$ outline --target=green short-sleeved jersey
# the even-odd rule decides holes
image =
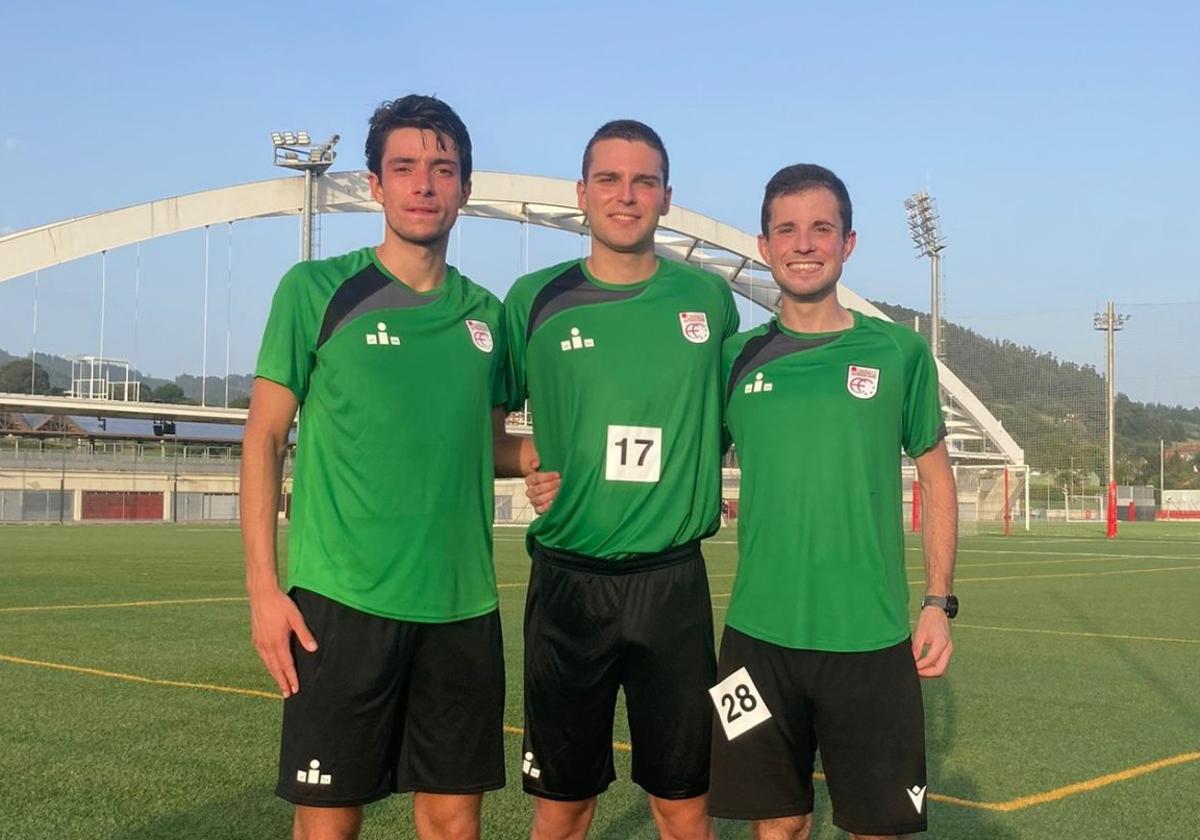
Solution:
[[[717,276],[674,261],[662,260],[651,279],[634,285],[606,284],[589,275],[585,260],[573,260],[517,279],[506,300],[505,314],[513,372],[512,408],[529,397],[541,470],[561,472],[563,485],[549,511],[534,522],[528,534],[546,546],[616,561],[635,555],[655,553],[711,534],[719,525],[721,431],[720,344],[737,331],[738,317],[728,285]]]
[[[294,482],[288,584],[309,589],[357,609],[384,617],[423,622],[447,622],[485,614],[498,606],[492,558],[493,474],[491,408],[508,400],[502,308],[496,297],[449,267],[443,284],[430,293],[418,293],[389,274],[370,247],[336,258],[298,264],[284,276],[274,298],[255,374],[290,388],[301,404]]]
[[[908,328],[854,312],[854,326],[845,332],[803,335],[790,332],[776,320],[725,342],[726,421],[736,447],[742,470],[738,530],[739,564],[727,617],[728,625],[757,638],[786,647],[832,651],[869,651],[899,643],[909,635],[902,512],[901,449],[914,458],[931,449],[944,436],[935,363],[923,338]]]

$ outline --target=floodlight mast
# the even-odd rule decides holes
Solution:
[[[945,240],[939,228],[936,202],[926,190],[920,190],[904,201],[910,234],[917,252],[917,258],[928,256],[931,262],[931,319],[930,342],[933,353],[939,359],[945,357],[941,333],[940,252],[945,248]]]
[[[291,132],[272,132],[274,155],[273,162],[276,166],[303,171],[305,179],[300,252],[300,260],[309,260],[313,258],[312,216],[314,179],[327,171],[337,157],[332,148],[340,141],[340,135],[335,134],[322,143],[313,143],[307,131]]]
[[[1094,329],[1106,332],[1107,357],[1106,398],[1108,482],[1107,487],[1107,536],[1111,538],[1117,536],[1116,515],[1115,448],[1115,406],[1116,400],[1115,377],[1115,333],[1121,330],[1130,316],[1116,314],[1114,302],[1108,301],[1106,313],[1095,313],[1094,318]]]

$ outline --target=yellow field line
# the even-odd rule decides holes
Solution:
[[[1031,545],[1045,545],[1061,543],[1090,543],[1097,544],[1108,541],[1098,535],[1094,536],[1060,537],[1049,537],[1027,536],[1017,534],[1012,537],[1005,537],[1001,535],[982,534],[984,535],[964,535],[971,541],[996,540],[1012,544],[1027,543]],[[1162,539],[1121,536],[1115,542],[1109,544],[1127,545],[1135,543],[1143,543],[1168,546],[1200,544],[1200,540],[1174,537]],[[907,534],[910,539],[918,539],[917,535]]]
[[[1000,567],[1052,565],[1080,563],[1097,563],[1103,555],[1088,555],[1062,559],[1048,560],[1012,560],[977,563],[972,562],[956,564],[956,569],[966,569]],[[906,566],[907,571],[921,571],[924,567],[920,565]],[[1147,560],[1173,559],[1174,558],[1143,557],[1131,558],[1132,559]],[[1188,557],[1187,560],[1195,560],[1195,557]]]
[[[1135,555],[1092,552],[1070,552],[1071,556],[1077,558],[1127,560],[1194,560],[1196,555],[1144,554]],[[1029,556],[1027,555],[1040,552],[1032,550],[1021,550],[965,549],[959,548],[957,554],[988,554]]]
[[[0,654],[0,661],[94,676],[98,676],[136,683],[203,690],[274,700],[282,700],[280,694],[251,689],[211,684],[158,679],[136,675],[53,662],[28,659],[9,655]],[[503,730],[507,734],[524,735],[524,729],[504,723]],[[618,751],[631,752],[630,743],[614,741],[612,745]]]
[[[0,614],[69,610],[146,607],[151,606],[245,602],[249,599],[245,596],[229,596],[227,597],[210,597],[186,599],[166,599],[123,602],[108,602],[85,604],[40,605],[7,607],[0,608]],[[526,582],[497,584],[498,589],[518,587],[526,587]]]
[[[990,630],[1091,638],[1122,640],[1165,642],[1191,644],[1200,644],[1200,639],[1178,638],[1096,633],[1077,631],[1068,631],[1048,629],[1008,627],[998,626],[965,624],[955,621],[952,627],[957,628]],[[716,610],[728,610],[726,605],[714,604],[712,608]],[[710,597],[715,598],[729,597],[730,593],[717,593]]]
[[[503,729],[505,733],[519,736],[523,736],[526,731],[522,728],[507,724],[504,724]],[[633,750],[630,743],[614,741],[611,746],[617,751],[629,753]]]
[[[1200,569],[1200,565],[1195,566],[1183,566],[1142,569],[1133,569],[1097,572],[1065,573],[1038,575],[1026,575],[983,577],[955,577],[955,583],[974,582],[1024,581],[1028,580],[1105,576],[1135,574],[1158,572]],[[914,579],[909,581],[909,586],[916,586],[925,584],[925,579]],[[732,593],[718,593],[711,596],[712,598],[727,597]]]
[[[248,600],[245,596],[230,596],[186,599],[168,599],[85,604],[41,605],[0,608],[0,614],[65,610],[78,610],[214,603],[244,602]],[[1093,572],[987,577],[958,577],[955,582],[987,582],[1105,576],[1200,569],[1200,566],[1178,566],[1144,569],[1135,569]],[[527,587],[527,581],[497,584],[498,589]],[[712,579],[734,577],[735,573],[709,575]],[[911,580],[909,586],[924,584],[925,580]]]
[[[1136,778],[1163,769],[1200,760],[1200,751],[1184,753],[1037,794],[1028,795],[1003,802],[984,802],[969,800],[942,794],[930,793],[929,797],[936,801],[977,809],[1004,812],[1020,810]],[[257,690],[210,684],[158,679],[79,666],[30,659],[0,654],[0,661],[73,673],[111,678],[135,683],[211,691],[278,701],[282,699],[279,694]],[[505,723],[503,730],[506,734],[523,735],[525,730]],[[631,745],[626,742],[613,742],[614,749],[623,752],[631,752]],[[825,781],[825,775],[814,772],[814,778]]]
[[[66,664],[35,660],[0,654],[0,661],[63,671],[110,678],[136,683],[205,690],[254,697],[279,700],[281,695],[258,690],[202,683],[196,683],[150,678],[137,675],[109,671]]]
[[[1091,779],[1067,785],[1041,793],[1024,796],[998,803],[974,803],[969,800],[962,800],[946,797],[943,801],[1002,812],[1011,812],[1063,799],[1078,794],[1093,791],[1110,785],[1129,780],[1167,768],[1200,760],[1200,750],[1176,755]]]
[[[1113,634],[1045,629],[966,624],[955,621],[952,626],[956,629],[961,628],[1042,634],[1077,637],[1141,641],[1168,642],[1200,645],[1200,639]]]
[[[1096,572],[1065,573],[1036,575],[1026,575],[991,577],[977,577],[955,578],[955,583],[968,582],[1022,581],[1029,580],[1124,575],[1200,569],[1200,565],[1187,566],[1164,567],[1145,569],[1132,569]],[[910,581],[910,585],[925,584],[924,579],[915,581]]]
[[[142,607],[149,606],[195,604],[206,603],[243,602],[248,600],[246,596],[231,596],[184,599],[171,599],[83,604],[72,604],[25,606],[0,608],[0,613],[40,612],[44,611]]]

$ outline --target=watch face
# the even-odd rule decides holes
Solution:
[[[957,597],[953,595],[946,596],[946,603],[945,610],[948,617],[952,619],[957,616],[959,608],[959,603]]]

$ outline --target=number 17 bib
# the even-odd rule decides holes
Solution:
[[[609,425],[607,434],[605,478],[610,481],[623,481],[656,483],[660,480],[661,470],[662,428]]]

